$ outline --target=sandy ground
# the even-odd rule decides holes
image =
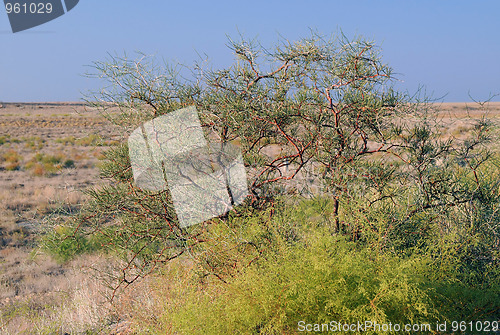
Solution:
[[[48,329],[54,325],[68,320],[67,330],[79,330],[73,327],[80,322],[82,329],[95,321],[96,315],[92,315],[92,305],[97,306],[96,302],[102,300],[96,292],[87,292],[87,312],[79,316],[65,309],[78,294],[93,288],[97,291],[96,283],[92,286],[82,274],[81,265],[89,259],[61,265],[44,255],[37,255],[35,237],[48,218],[63,214],[68,215],[78,210],[79,206],[85,199],[81,191],[99,182],[97,164],[101,152],[120,139],[119,133],[94,111],[86,111],[83,105],[69,104],[4,104],[0,110],[0,333],[37,333],[32,328],[35,324]]]

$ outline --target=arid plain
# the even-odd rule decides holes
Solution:
[[[81,191],[99,182],[97,166],[101,152],[121,138],[119,132],[95,112],[87,110],[82,104],[67,103],[61,104],[46,103],[38,104],[4,104],[0,111],[0,333],[43,333],[55,328],[65,329],[71,333],[94,327],[96,323],[102,323],[103,310],[98,309],[98,302],[102,302],[97,284],[92,285],[92,279],[82,274],[83,266],[93,264],[93,259],[78,260],[63,265],[40,252],[37,246],[37,238],[45,229],[48,220],[61,219],[77,210],[85,198]],[[74,310],[76,300],[80,306]]]
[[[109,308],[103,295],[106,289],[104,285],[94,278],[88,269],[98,267],[108,260],[101,257],[85,255],[65,263],[58,262],[47,255],[38,247],[38,236],[48,229],[47,221],[61,220],[77,211],[86,198],[82,191],[103,182],[99,178],[98,164],[104,150],[127,138],[127,134],[100,116],[98,112],[78,103],[0,103],[0,330],[1,334],[28,333],[50,333],[51,329],[63,329],[68,333],[76,333],[100,327],[103,333],[127,333],[127,315],[118,308]],[[475,103],[444,103],[434,104],[443,122],[443,136],[459,137],[473,129],[468,116],[475,118],[485,114],[495,122],[500,122],[500,102],[492,102],[482,106]],[[134,295],[147,297],[147,286],[138,285]],[[148,305],[143,298],[140,303]],[[128,299],[136,299],[129,295]]]

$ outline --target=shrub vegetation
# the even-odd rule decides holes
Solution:
[[[207,138],[240,145],[248,174],[251,196],[227,215],[187,228],[179,227],[169,191],[149,192],[134,186],[126,142],[107,150],[101,166],[101,177],[112,182],[88,191],[91,199],[80,213],[67,221],[62,235],[98,237],[104,249],[122,258],[124,266],[117,270],[114,285],[115,291],[152,272],[159,276],[158,292],[165,292],[164,311],[155,324],[144,325],[157,332],[170,328],[185,334],[271,334],[296,333],[298,320],[314,323],[370,321],[381,323],[431,323],[449,321],[496,320],[499,314],[499,227],[500,157],[496,150],[495,124],[487,118],[476,119],[472,130],[457,137],[442,137],[439,115],[432,103],[394,91],[392,69],[382,62],[376,45],[361,38],[349,40],[343,35],[327,39],[315,33],[294,43],[284,39],[270,50],[251,40],[228,41],[236,60],[232,66],[217,71],[197,63],[188,74],[185,67],[162,66],[146,55],[134,61],[122,56],[95,63],[96,76],[107,79],[110,86],[88,97],[90,105],[99,108],[108,119],[128,132],[142,123],[185,106],[196,105]]]
[[[25,166],[26,170],[31,170],[35,176],[49,176],[54,174],[63,168],[70,168],[74,167],[74,161],[65,157],[63,153],[58,153],[54,155],[45,154],[41,152],[39,152],[34,155],[34,157],[27,162]]]

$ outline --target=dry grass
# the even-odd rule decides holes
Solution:
[[[14,334],[83,333],[87,332],[96,333],[102,331],[104,327],[111,325],[116,318],[111,304],[107,302],[103,293],[106,289],[100,281],[88,275],[84,270],[86,265],[99,263],[99,260],[92,256],[86,256],[79,258],[64,266],[59,265],[45,256],[30,257],[18,252],[14,255],[17,259],[16,266],[11,268],[9,272],[9,281],[2,281],[2,293],[0,297],[0,328],[3,334]],[[19,292],[25,293],[20,296]]]
[[[22,158],[21,157],[18,152],[12,149],[8,150],[2,154],[1,159],[2,164],[3,162],[3,166],[6,170],[11,171],[18,170],[20,167],[20,162]]]
[[[82,257],[69,264],[58,264],[47,256],[34,255],[37,237],[42,223],[48,218],[76,212],[85,198],[80,191],[98,181],[97,157],[111,142],[105,142],[97,148],[96,141],[112,135],[112,129],[96,113],[76,114],[72,106],[29,107],[20,105],[0,109],[0,134],[7,134],[0,137],[0,334],[26,334],[81,333],[87,331],[96,331],[112,322],[111,306],[105,306],[104,299],[100,293],[104,289],[101,284],[81,271],[83,265],[97,262],[89,256]],[[68,145],[56,140],[74,135],[75,145]],[[82,107],[76,106],[78,112],[82,112]]]

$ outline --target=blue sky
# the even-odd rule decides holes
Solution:
[[[109,54],[139,51],[191,65],[199,53],[206,53],[215,67],[231,65],[233,55],[226,45],[227,35],[237,38],[238,31],[249,37],[257,37],[265,46],[272,46],[279,34],[291,40],[306,36],[311,28],[328,35],[341,29],[349,38],[360,34],[382,46],[383,61],[393,67],[400,80],[399,89],[415,92],[420,85],[424,85],[428,95],[437,98],[443,97],[440,101],[470,101],[469,92],[474,99],[485,100],[492,94],[500,94],[500,1],[425,0],[415,1],[406,0],[320,1],[184,1],[80,0],[79,4],[67,14],[46,24],[15,34],[11,32],[5,8],[0,8],[0,101],[80,101],[82,93],[99,88],[100,82],[83,76],[91,62],[105,60]],[[492,101],[500,101],[498,95]]]

